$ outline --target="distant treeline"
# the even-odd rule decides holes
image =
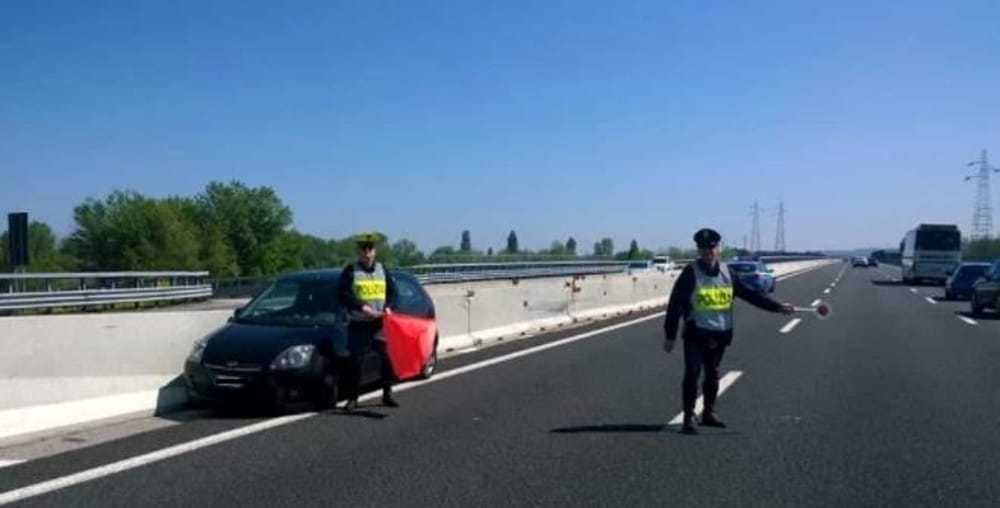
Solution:
[[[29,225],[30,272],[80,271],[207,270],[215,277],[264,276],[303,269],[342,266],[356,257],[352,238],[326,239],[299,232],[291,227],[293,213],[270,187],[251,188],[238,181],[228,183],[212,182],[199,195],[152,198],[133,191],[116,191],[102,199],[89,199],[74,208],[75,229],[69,236],[59,240],[47,224],[35,221]],[[389,266],[409,266],[426,263],[484,262],[586,259],[650,259],[655,254],[632,240],[627,250],[616,251],[611,238],[604,238],[594,244],[591,254],[580,254],[575,238],[553,241],[548,249],[533,251],[520,248],[515,230],[508,234],[505,248],[495,253],[491,247],[485,252],[474,249],[470,231],[462,231],[458,247],[442,245],[426,255],[409,239],[391,240],[380,233],[379,256]],[[7,255],[8,233],[4,231],[0,238],[0,271],[11,271]],[[670,249],[663,252],[675,258],[695,257],[693,250]]]

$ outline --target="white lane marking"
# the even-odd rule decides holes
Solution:
[[[969,318],[965,316],[958,315],[957,318],[970,325],[976,326],[978,323],[976,320]]]
[[[802,320],[801,318],[794,318],[784,326],[784,327],[780,329],[780,333],[786,334],[792,331]]]
[[[19,459],[15,460],[5,459],[0,459],[0,468],[8,467],[20,464],[26,462],[25,460],[21,460]]]
[[[828,288],[823,291],[824,294],[828,294],[832,291],[830,290],[832,289]]]
[[[822,264],[808,267],[801,270],[782,275],[775,277],[775,280],[780,281],[786,280],[797,276],[805,274],[824,267],[829,266],[829,262],[828,264]]]
[[[719,382],[719,388],[717,396],[721,396],[732,384],[742,376],[743,372],[741,371],[730,371],[721,378]],[[668,425],[678,425],[683,423],[684,412],[682,411],[671,420]],[[698,416],[703,412],[703,396],[699,396],[696,402],[695,412]]]
[[[930,297],[925,297],[925,300],[932,304],[937,304],[938,302],[932,298]]]
[[[823,302],[819,299],[817,299],[813,301],[810,306],[814,307],[818,306],[818,305]]]
[[[914,288],[911,288],[908,290],[914,294],[919,294],[919,292],[918,290]]]
[[[835,288],[837,284],[836,282],[832,283],[831,283],[830,287],[833,288]]]
[[[147,465],[203,448],[292,423],[316,416],[317,412],[309,412],[277,418],[183,443],[135,457],[9,491],[0,493],[0,506],[19,501]],[[661,312],[625,322],[569,337],[437,374],[431,379],[397,385],[393,390],[398,392],[435,382],[539,352],[654,319],[663,317],[665,313]],[[374,390],[359,398],[361,402],[381,396],[381,390]]]

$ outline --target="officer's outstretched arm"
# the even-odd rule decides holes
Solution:
[[[794,310],[793,306],[789,304],[779,302],[763,294],[757,292],[749,288],[745,285],[737,278],[733,278],[734,292],[735,296],[757,307],[767,311],[787,314],[791,314]]]

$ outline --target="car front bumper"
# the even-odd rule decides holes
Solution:
[[[222,403],[245,403],[305,400],[321,383],[323,374],[317,366],[313,364],[302,369],[289,371],[270,371],[264,367],[243,365],[229,367],[216,365],[187,362],[183,377],[192,398]]]

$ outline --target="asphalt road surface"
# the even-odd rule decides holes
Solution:
[[[717,404],[727,429],[703,429],[698,436],[683,436],[671,422],[681,410],[682,344],[669,356],[662,351],[662,314],[629,318],[606,331],[607,323],[448,358],[432,383],[406,387],[398,393],[401,409],[380,408],[377,397],[366,402],[361,416],[349,416],[336,411],[268,419],[252,415],[213,413],[177,418],[181,423],[0,468],[0,500],[35,506],[201,506],[356,505],[360,506],[631,505],[996,505],[1000,499],[1000,320],[965,316],[969,304],[935,300],[941,288],[901,286],[894,268],[863,269],[834,264],[778,282],[777,298],[806,307],[823,298],[835,311],[829,320],[772,314],[738,303],[736,339],[723,360],[722,371],[732,382]]]

